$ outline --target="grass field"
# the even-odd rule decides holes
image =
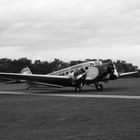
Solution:
[[[3,91],[28,92],[36,94],[42,94],[37,96],[31,95],[20,95],[4,94],[0,94],[0,140],[140,140],[140,100],[124,99],[111,99],[83,98],[79,98],[57,97],[45,96],[45,94],[52,93],[70,93],[74,94],[72,88],[57,89],[51,90],[53,89],[33,89],[28,91],[24,90],[25,86],[21,85],[8,85],[0,84],[1,91]],[[104,91],[98,92],[94,89],[87,87],[80,94],[92,94],[129,95],[140,95],[140,79],[134,79],[122,79],[106,84]]]

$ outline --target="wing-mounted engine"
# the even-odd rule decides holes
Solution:
[[[78,70],[76,70],[73,74],[72,79],[72,83],[75,84],[75,91],[80,91],[82,88],[84,86],[87,74],[85,70],[82,68]]]
[[[80,79],[85,77],[86,73],[84,69],[82,68],[80,69],[75,71],[73,75],[75,80],[80,80]]]
[[[119,75],[116,68],[115,64],[112,62],[110,64],[109,62],[108,68],[108,72],[110,76],[110,79],[113,80],[118,79]]]

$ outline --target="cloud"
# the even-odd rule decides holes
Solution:
[[[5,53],[9,49],[14,51],[8,51],[9,56],[20,56],[22,55],[29,56],[33,50],[35,54],[39,53],[37,57],[42,58],[46,56],[50,58],[59,57],[72,59],[74,57],[80,59],[93,56],[106,57],[106,56],[118,58],[123,57],[122,51],[125,54],[126,58],[130,60],[130,52],[133,52],[133,56],[139,57],[137,53],[139,49],[140,42],[139,38],[140,34],[140,2],[137,0],[102,0],[98,1],[88,0],[45,0],[6,0],[0,2],[0,47]],[[111,49],[112,54],[108,53]],[[117,52],[117,56],[115,56],[115,52]],[[5,56],[2,53],[1,56]],[[9,48],[6,50],[5,47]]]

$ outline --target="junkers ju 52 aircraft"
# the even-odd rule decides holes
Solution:
[[[76,65],[60,70],[44,75],[36,74],[32,74],[29,68],[27,67],[23,69],[22,70],[20,74],[18,73],[0,73],[0,77],[2,78],[19,81],[22,82],[26,82],[30,85],[36,84],[37,85],[49,86],[54,87],[74,87],[76,92],[79,91],[81,91],[83,86],[86,85],[95,85],[96,89],[99,91],[101,91],[103,89],[103,85],[99,83],[101,82],[111,80],[115,80],[122,76],[137,73],[137,71],[125,73],[118,73],[116,69],[115,64],[111,62],[112,63],[103,63],[99,61],[88,61],[90,62],[86,62]],[[31,86],[27,87],[30,88],[30,87]]]

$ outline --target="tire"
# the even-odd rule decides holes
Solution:
[[[97,91],[102,91],[103,89],[103,85],[102,84],[98,84],[96,87]]]
[[[75,87],[75,92],[79,92],[79,88],[77,87]]]
[[[76,88],[75,86],[75,92],[80,92],[82,90],[83,84],[84,83],[80,83]]]

